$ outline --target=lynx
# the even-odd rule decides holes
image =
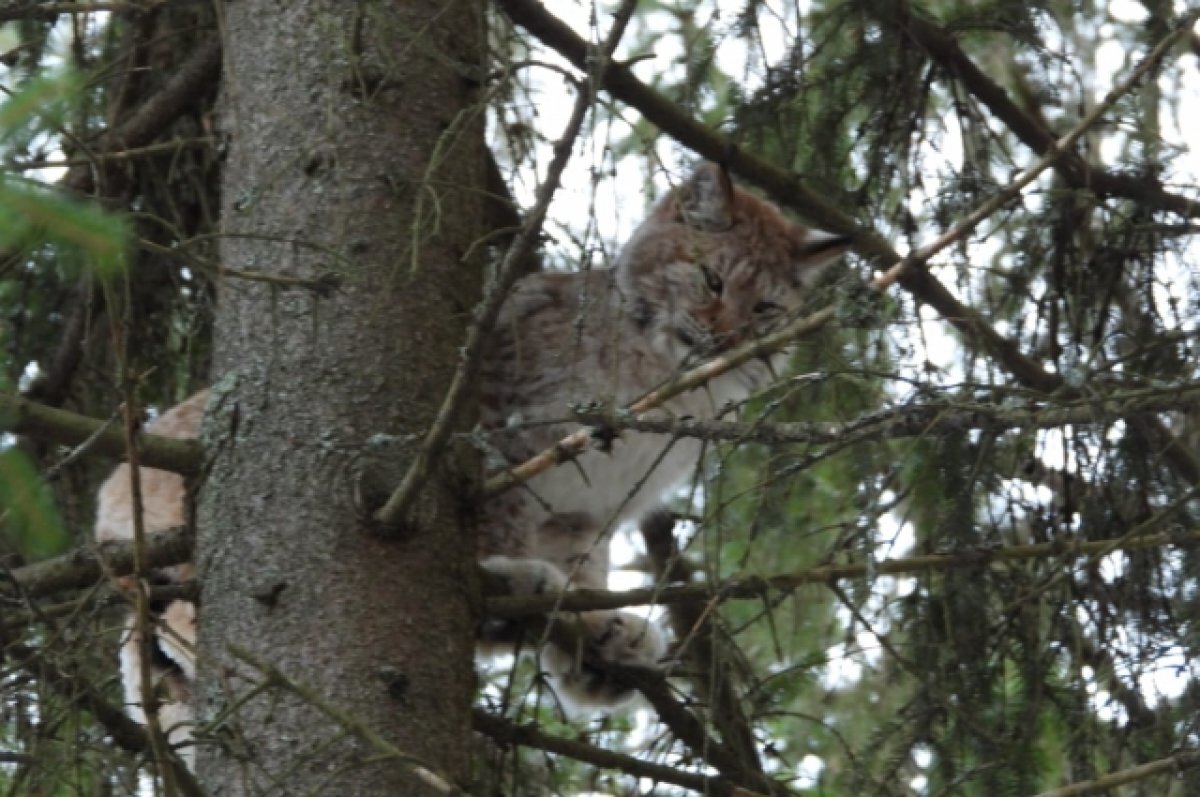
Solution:
[[[613,268],[571,273],[537,273],[518,282],[505,303],[480,375],[481,422],[493,468],[509,467],[550,446],[576,427],[574,405],[621,407],[668,380],[681,369],[758,334],[796,310],[819,271],[846,251],[848,239],[801,226],[786,219],[777,207],[733,185],[722,168],[705,163],[659,202],[622,248]],[[698,440],[679,440],[668,446],[662,437],[624,433],[605,450],[586,451],[575,463],[545,472],[523,486],[488,500],[482,508],[479,554],[482,565],[519,593],[608,587],[608,543],[620,522],[638,518],[694,472],[702,451]],[[153,665],[166,695],[163,726],[176,725],[174,740],[186,739],[194,666],[195,606],[177,601],[160,608]],[[581,616],[590,650],[602,660],[654,667],[666,652],[666,641],[654,624],[628,612],[596,611]],[[571,652],[544,645],[539,660],[557,696],[571,710],[609,709],[626,701],[631,693]],[[766,384],[781,362],[754,361],[668,403],[661,411],[674,416],[713,417]],[[147,531],[166,529],[183,521],[184,486],[179,476],[147,469],[142,476]],[[127,466],[121,466],[101,488],[96,535],[102,540],[132,536]],[[197,435],[206,394],[202,392],[164,414],[150,428],[156,433],[185,437]],[[130,620],[121,647],[121,670],[131,715],[140,719],[138,680],[139,652],[134,624]],[[479,632],[482,651],[512,644],[514,628],[487,622]],[[163,574],[169,581],[191,576],[190,565]]]

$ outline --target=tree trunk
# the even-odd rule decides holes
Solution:
[[[240,704],[264,674],[231,652],[242,648],[438,774],[460,783],[467,777],[472,687],[474,542],[469,510],[473,463],[447,455],[417,504],[418,521],[395,536],[375,535],[364,527],[360,475],[370,462],[375,484],[395,485],[410,453],[402,444],[378,454],[379,435],[419,434],[431,423],[453,371],[482,276],[467,254],[479,234],[483,112],[476,96],[484,44],[482,15],[477,3],[316,0],[241,0],[227,5],[225,67],[220,127],[229,140],[223,194],[222,265],[296,280],[338,277],[341,287],[331,292],[235,279],[226,280],[219,305],[214,361],[215,387],[207,426],[213,461],[199,503],[199,565],[204,584],[199,643],[201,662],[198,720],[217,724],[200,732],[199,775],[212,794],[424,794],[430,789],[404,758],[390,757],[278,683]]]

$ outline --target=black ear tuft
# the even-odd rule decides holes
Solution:
[[[729,229],[733,224],[735,196],[732,181],[723,167],[713,163],[703,163],[676,190],[677,208],[682,219],[687,225],[706,232],[719,232]]]
[[[809,285],[815,282],[828,266],[838,261],[849,249],[852,240],[850,236],[830,233],[815,229],[808,229],[803,241],[796,247],[795,277],[800,285]]]

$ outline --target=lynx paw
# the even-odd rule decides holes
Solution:
[[[554,565],[539,559],[492,556],[481,560],[480,565],[491,574],[502,580],[509,591],[515,595],[538,594],[564,590],[568,582],[565,575]],[[478,639],[483,652],[492,655],[513,651],[509,645],[521,641],[524,629],[519,621],[492,618],[483,622],[478,631]]]
[[[543,650],[540,661],[542,668],[550,675],[552,685],[569,713],[580,713],[595,709],[612,710],[622,706],[634,697],[635,690],[620,682],[608,670],[587,663],[589,658],[620,665],[656,668],[666,652],[666,640],[653,622],[629,612],[591,612],[583,615],[582,620],[588,634],[586,655],[577,655],[548,644]]]
[[[504,556],[492,556],[481,560],[480,565],[493,574],[503,579],[513,594],[540,594],[566,589],[567,578],[558,568],[545,560],[529,558],[515,558]]]

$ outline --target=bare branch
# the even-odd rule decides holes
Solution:
[[[132,541],[111,541],[79,549],[11,571],[15,582],[25,597],[34,598],[65,590],[83,588],[94,584],[106,574],[117,576],[134,573],[134,546]],[[163,567],[190,561],[193,554],[194,538],[190,529],[182,526],[148,535],[145,548],[145,563],[148,568]]]
[[[0,431],[32,436],[49,442],[73,446],[86,446],[90,452],[119,459],[125,459],[126,450],[123,430],[114,424],[39,404],[17,396],[0,394]],[[197,440],[171,438],[140,431],[137,438],[142,466],[166,470],[187,476],[199,473],[203,459],[203,447]]]
[[[718,585],[704,584],[647,588],[619,592],[585,589],[535,595],[488,597],[485,602],[485,611],[490,617],[519,618],[554,611],[589,611],[648,605],[671,605],[676,603],[736,599],[759,599],[772,593],[788,592],[805,585],[890,575],[904,575],[969,567],[1006,567],[1021,561],[1058,558],[1067,561],[1088,557],[1103,556],[1114,551],[1140,550],[1168,546],[1190,547],[1200,544],[1200,530],[1181,533],[1163,533],[1127,536],[1119,540],[1063,541],[953,552],[841,565],[826,565],[782,575],[731,579]]]
[[[1083,782],[1039,793],[1036,797],[1080,797],[1087,795],[1106,793],[1119,786],[1147,779],[1154,776],[1171,774],[1200,765],[1200,751],[1187,750],[1141,765],[1109,774],[1091,781]]]
[[[1055,135],[1038,119],[1022,110],[1008,95],[1004,88],[990,78],[961,49],[952,34],[918,15],[912,14],[907,6],[893,5],[885,8],[895,11],[894,15],[878,14],[881,18],[900,29],[921,47],[955,79],[959,81],[1017,136],[1028,147],[1039,154],[1049,152],[1055,146]],[[1167,192],[1156,177],[1113,173],[1095,167],[1074,153],[1068,153],[1054,164],[1055,170],[1073,187],[1089,190],[1101,196],[1117,196],[1133,200],[1141,205],[1158,208],[1191,217],[1200,216],[1200,203],[1189,198]],[[882,11],[885,6],[875,6],[872,10]],[[1190,33],[1193,40],[1197,38],[1195,33]]]
[[[563,738],[542,732],[534,725],[519,725],[477,708],[474,713],[474,729],[502,744],[531,747],[600,767],[620,771],[637,778],[646,778],[659,783],[668,783],[708,795],[719,797],[758,797],[758,793],[734,786],[725,779],[686,772],[672,767],[645,761],[582,742]]]

